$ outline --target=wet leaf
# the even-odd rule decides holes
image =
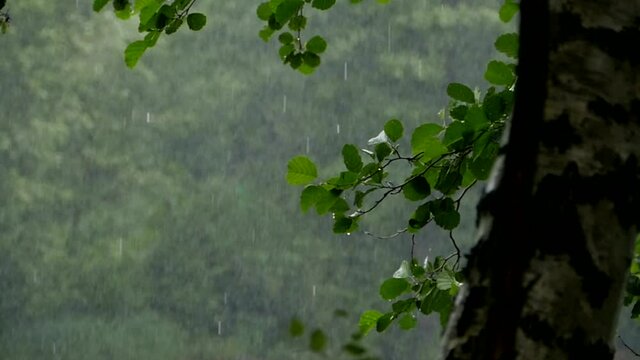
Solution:
[[[317,176],[317,169],[314,163],[308,158],[304,156],[298,156],[291,159],[288,164],[288,170],[286,178],[289,183],[293,185],[303,185],[308,183],[314,180]]]

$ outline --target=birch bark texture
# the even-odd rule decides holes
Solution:
[[[521,0],[520,50],[514,114],[498,159],[478,208],[477,243],[470,253],[465,271],[467,282],[459,295],[444,338],[443,359],[612,359],[614,333],[632,253],[633,240],[640,226],[640,33],[640,0]]]

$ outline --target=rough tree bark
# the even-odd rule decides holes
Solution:
[[[613,339],[635,235],[640,225],[640,57],[637,46],[640,39],[640,0],[521,0],[521,48],[515,109],[508,137],[478,209],[478,243],[471,252],[466,270],[467,284],[461,292],[445,336],[444,359],[612,359]]]

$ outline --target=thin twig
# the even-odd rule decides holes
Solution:
[[[624,346],[634,355],[637,357],[640,357],[640,353],[636,352],[635,350],[625,343],[625,342],[619,334],[618,337],[618,338],[622,344]]]
[[[410,253],[412,261],[413,261],[414,257],[415,239],[415,234],[412,234],[411,239],[411,251]]]
[[[408,230],[409,229],[405,228],[400,230],[390,235],[382,235],[384,236],[374,234],[370,232],[366,231],[364,231],[364,234],[371,237],[382,240],[395,238]]]
[[[467,191],[473,187],[477,182],[479,180],[475,179],[471,184],[466,187],[458,198],[459,199],[455,200],[456,206],[456,211],[459,210],[460,205],[462,198],[466,195]]]
[[[453,236],[452,231],[451,229],[449,232],[449,237],[452,243],[455,248],[456,252],[455,253],[457,257],[454,266],[457,266],[460,258],[460,250]]]

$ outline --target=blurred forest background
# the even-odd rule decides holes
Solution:
[[[200,1],[196,9],[209,15],[208,26],[200,33],[182,32],[161,40],[132,71],[125,67],[121,54],[127,43],[139,38],[134,21],[121,22],[110,12],[94,14],[89,0],[18,0],[8,3],[13,21],[9,33],[0,38],[0,359],[140,359],[180,360],[213,359],[310,359],[305,342],[291,340],[286,330],[293,315],[312,327],[323,327],[335,346],[355,328],[360,310],[383,307],[377,285],[410,256],[411,246],[408,235],[384,241],[362,234],[332,236],[330,220],[299,213],[298,190],[284,181],[287,160],[298,153],[308,155],[328,171],[341,166],[340,148],[343,143],[365,144],[393,116],[410,126],[439,121],[438,111],[447,105],[446,83],[454,81],[482,87],[485,62],[496,56],[492,44],[498,34],[511,30],[497,19],[498,0],[395,0],[385,7],[370,1],[355,7],[344,0],[328,14],[313,13],[306,34],[321,34],[330,42],[321,67],[313,76],[301,76],[279,62],[276,43],[264,44],[257,35],[262,25],[255,15],[256,1]],[[419,330],[400,334],[399,328],[384,336],[369,335],[368,343],[382,359],[435,359],[439,352],[437,319],[420,319]],[[411,209],[392,201],[366,219],[361,228],[379,235],[394,233]],[[451,253],[449,241],[434,227],[419,237],[415,254],[420,258]],[[470,194],[457,239],[467,248],[471,244],[476,194]],[[348,311],[346,319],[334,314],[339,308]],[[640,345],[633,337],[626,342]]]

